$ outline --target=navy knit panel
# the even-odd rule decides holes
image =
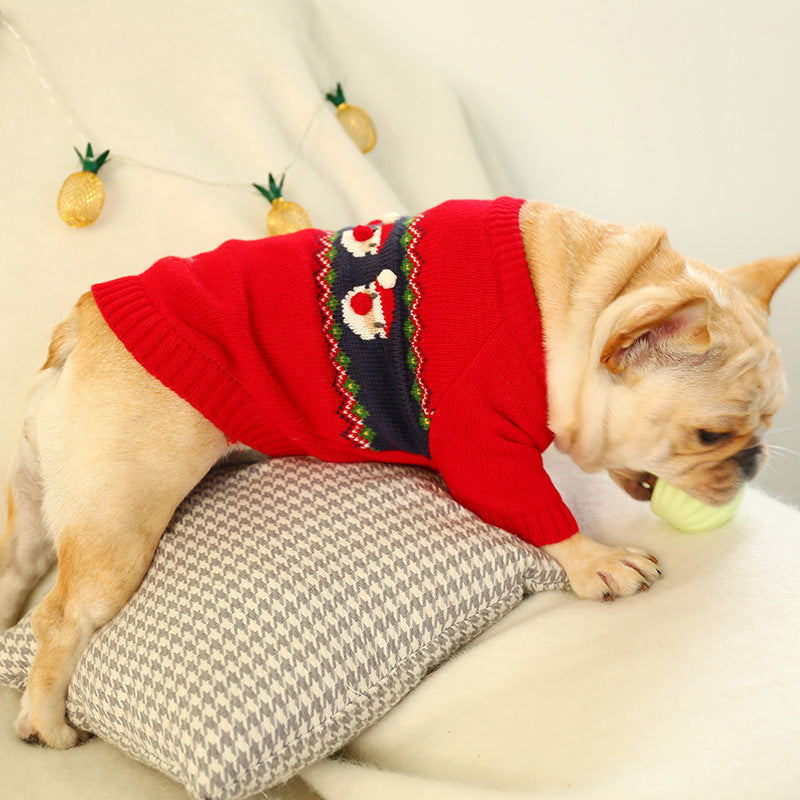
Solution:
[[[320,267],[316,274],[320,303],[329,351],[336,375],[335,385],[342,399],[338,414],[346,424],[342,434],[358,448],[379,451],[396,450],[429,457],[428,432],[430,417],[426,410],[421,374],[422,358],[418,345],[420,327],[416,312],[419,296],[417,277],[420,265],[415,246],[423,234],[421,217],[404,217],[388,223],[375,222],[330,234],[316,259]]]

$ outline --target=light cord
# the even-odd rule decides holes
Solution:
[[[45,71],[28,43],[10,22],[0,12],[0,23],[17,42],[23,51],[37,79],[51,103],[84,141],[88,141],[92,138],[87,133],[85,127],[80,124],[75,116],[70,110],[63,99],[55,90],[45,75]]]
[[[26,40],[4,16],[0,13],[0,23],[16,41],[22,49],[33,72],[48,99],[84,143],[92,139],[86,129],[68,107],[64,99],[55,89],[47,77],[45,69]],[[114,151],[111,158],[119,163],[125,163],[161,174],[179,178],[201,185],[219,188],[252,189],[252,182],[226,182],[210,180],[149,163]],[[314,109],[308,122],[291,155],[287,164],[279,175],[284,176],[294,166],[311,131],[319,113],[327,102],[323,92],[321,97]]]

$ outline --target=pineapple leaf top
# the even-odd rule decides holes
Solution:
[[[110,150],[108,149],[95,158],[91,143],[87,143],[85,156],[76,148],[74,148],[81,162],[84,171],[91,172],[96,174],[106,161],[109,155]]]
[[[345,96],[341,84],[337,82],[336,88],[333,91],[326,93],[326,99],[333,103],[337,108],[346,102]]]
[[[253,185],[268,201],[273,202],[282,197],[282,189],[285,177],[285,174],[281,176],[280,181],[277,183],[271,172],[268,177],[268,187],[254,183]]]

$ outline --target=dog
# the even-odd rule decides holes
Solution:
[[[48,356],[31,393],[8,493],[8,524],[0,546],[0,628],[13,624],[33,586],[58,558],[57,582],[32,613],[37,649],[16,727],[20,738],[58,748],[72,747],[87,738],[66,720],[66,693],[79,656],[94,631],[112,619],[137,589],[176,506],[217,462],[244,445],[269,456],[307,454],[334,461],[379,460],[427,465],[440,471],[454,497],[486,520],[541,546],[563,566],[575,595],[605,601],[647,590],[662,576],[656,558],[641,550],[605,546],[584,536],[543,471],[540,454],[552,441],[587,472],[605,470],[636,499],[648,499],[656,475],[710,504],[726,504],[765,462],[764,434],[786,393],[777,346],[766,333],[770,298],[800,259],[800,255],[770,259],[721,272],[675,252],[662,228],[652,224],[616,225],[548,203],[501,198],[494,201],[452,201],[413,217],[388,218],[338,232],[308,231],[252,242],[234,242],[192,259],[164,259],[142,274],[95,286],[54,331]]]

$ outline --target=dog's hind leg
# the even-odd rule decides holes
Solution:
[[[225,436],[193,408],[149,375],[136,363],[102,321],[91,297],[80,304],[80,337],[55,382],[39,403],[36,440],[41,471],[43,516],[55,542],[59,564],[57,582],[34,611],[32,621],[37,648],[16,729],[22,738],[62,749],[79,743],[85,737],[66,721],[66,699],[69,682],[83,650],[96,629],[111,620],[133,594],[148,569],[159,540],[176,507],[227,449]]]
[[[55,560],[56,555],[52,537],[48,534],[42,514],[43,489],[39,454],[37,444],[39,425],[39,411],[42,400],[50,394],[58,381],[63,363],[77,340],[77,319],[74,313],[56,329],[47,362],[41,370],[28,399],[22,434],[10,474],[7,490],[7,522],[4,535],[0,539],[0,631],[16,622],[31,591]]]
[[[47,534],[41,515],[41,502],[42,496],[38,457],[31,443],[23,437],[20,444],[16,462],[13,466],[7,490],[7,522],[5,532],[0,541],[0,630],[4,630],[16,622],[31,591],[55,560],[55,550],[52,540]]]
[[[93,633],[116,615],[137,589],[148,568],[159,540],[175,508],[188,490],[176,485],[142,487],[141,483],[134,494],[108,487],[102,498],[93,498],[110,510],[80,520],[74,519],[57,533],[59,569],[55,585],[33,612],[32,622],[37,648],[17,725],[18,734],[25,740],[40,742],[59,749],[79,744],[85,737],[66,721],[66,699],[68,686],[81,654]]]

